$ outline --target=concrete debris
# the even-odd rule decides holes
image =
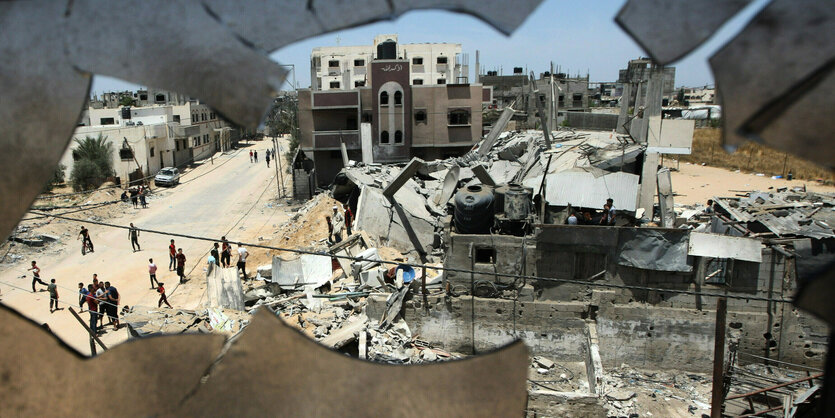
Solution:
[[[537,356],[533,358],[534,362],[540,367],[547,369],[551,369],[555,366],[554,362],[545,358],[541,356]]]
[[[306,286],[320,287],[329,281],[332,275],[332,265],[330,257],[304,254],[294,259],[286,259],[276,256],[273,257],[271,281],[280,285],[282,289],[288,290],[299,289]]]
[[[140,306],[133,306],[122,313],[122,320],[128,326],[128,330],[132,337],[138,338],[156,335],[167,334],[220,332],[234,335],[250,322],[249,315],[241,311],[232,310],[221,308],[211,308],[197,311],[191,310],[159,308]]]

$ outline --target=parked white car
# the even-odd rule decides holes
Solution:
[[[154,179],[155,186],[173,186],[179,184],[180,178],[180,173],[178,169],[173,167],[165,167],[160,170],[156,175]]]

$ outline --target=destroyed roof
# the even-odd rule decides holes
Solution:
[[[806,192],[801,189],[789,190],[782,189],[774,192],[752,192],[745,196],[737,198],[714,198],[720,213],[726,214],[731,220],[743,223],[751,233],[759,235],[773,234],[779,237],[788,236],[810,237],[818,239],[834,237],[833,224],[835,217],[835,195]]]

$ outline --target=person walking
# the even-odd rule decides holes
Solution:
[[[161,307],[164,302],[169,308],[173,308],[168,301],[165,292],[164,283],[159,283],[159,286],[157,287],[157,291],[160,295],[160,298],[158,302],[158,307]]]
[[[270,166],[270,155],[269,151],[268,151],[265,158],[268,169]]]
[[[147,193],[147,189],[141,187],[139,195],[139,198],[142,208],[147,208],[147,202],[146,197]]]
[[[88,291],[85,300],[88,305],[88,310],[90,317],[90,321],[89,326],[91,330],[93,335],[98,335],[97,326],[99,313],[98,312],[98,300],[94,296],[94,289],[91,283],[88,287]]]
[[[106,312],[110,319],[109,324],[113,324],[115,330],[120,328],[118,308],[120,301],[120,296],[118,290],[113,286],[111,286],[110,282],[105,282],[106,297],[108,302]]]
[[[89,245],[89,252],[94,252],[94,247],[92,242],[90,238],[89,231],[86,227],[82,226],[79,234],[79,238],[82,239],[82,254],[84,254],[84,247]]]
[[[140,231],[135,227],[133,223],[130,223],[129,231],[129,237],[132,246],[133,252],[140,251],[141,249],[140,244],[139,246],[138,238]]]
[[[221,258],[221,264],[223,268],[227,268],[231,266],[231,247],[225,236],[222,237]]]
[[[256,149],[254,152],[253,150],[254,158],[254,162],[257,163],[258,161],[258,154]]]
[[[40,284],[48,287],[48,284],[44,282],[40,279],[40,273],[41,269],[37,266],[36,261],[33,260],[31,263],[32,268],[26,269],[33,272],[32,288],[33,293],[36,292],[35,283],[40,283]]]
[[[207,266],[206,270],[207,278],[211,275],[214,269],[217,265],[217,260],[216,258],[211,252],[207,258]]]
[[[213,247],[210,252],[211,255],[214,259],[215,266],[217,267],[221,266],[220,265],[219,245],[216,241],[213,245]]]
[[[169,250],[170,261],[169,266],[169,271],[173,271],[176,265],[176,249],[175,242],[172,238],[170,241]]]
[[[253,152],[251,149],[249,153],[250,161],[252,164],[254,161],[253,156]]]
[[[159,284],[159,283],[156,277],[157,266],[155,264],[152,258],[149,258],[149,262],[148,269],[151,286],[151,289],[155,289]]]
[[[246,260],[248,256],[248,251],[243,247],[241,243],[238,243],[238,254],[239,256],[237,264],[237,269],[241,270],[244,280],[247,280],[246,267]]]
[[[177,267],[177,274],[180,280],[181,285],[185,281],[184,266],[185,268],[186,257],[183,251],[180,247],[176,255]]]
[[[49,295],[50,303],[49,302],[50,309],[50,313],[52,313],[56,310],[59,310],[58,301],[58,294],[57,290],[56,279],[53,278],[48,286]],[[54,311],[53,309],[54,304]]]

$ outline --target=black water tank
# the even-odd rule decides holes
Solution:
[[[523,74],[524,69],[521,67],[514,67],[514,71],[513,69],[514,74]]]
[[[455,197],[454,223],[456,232],[466,234],[488,234],[494,222],[493,207],[493,193],[489,188],[478,185],[474,185],[458,191]]]
[[[396,42],[388,38],[387,40],[377,45],[377,59],[397,59],[397,46]]]
[[[129,107],[123,107],[121,110],[121,118],[124,119],[131,119],[131,108]]]

